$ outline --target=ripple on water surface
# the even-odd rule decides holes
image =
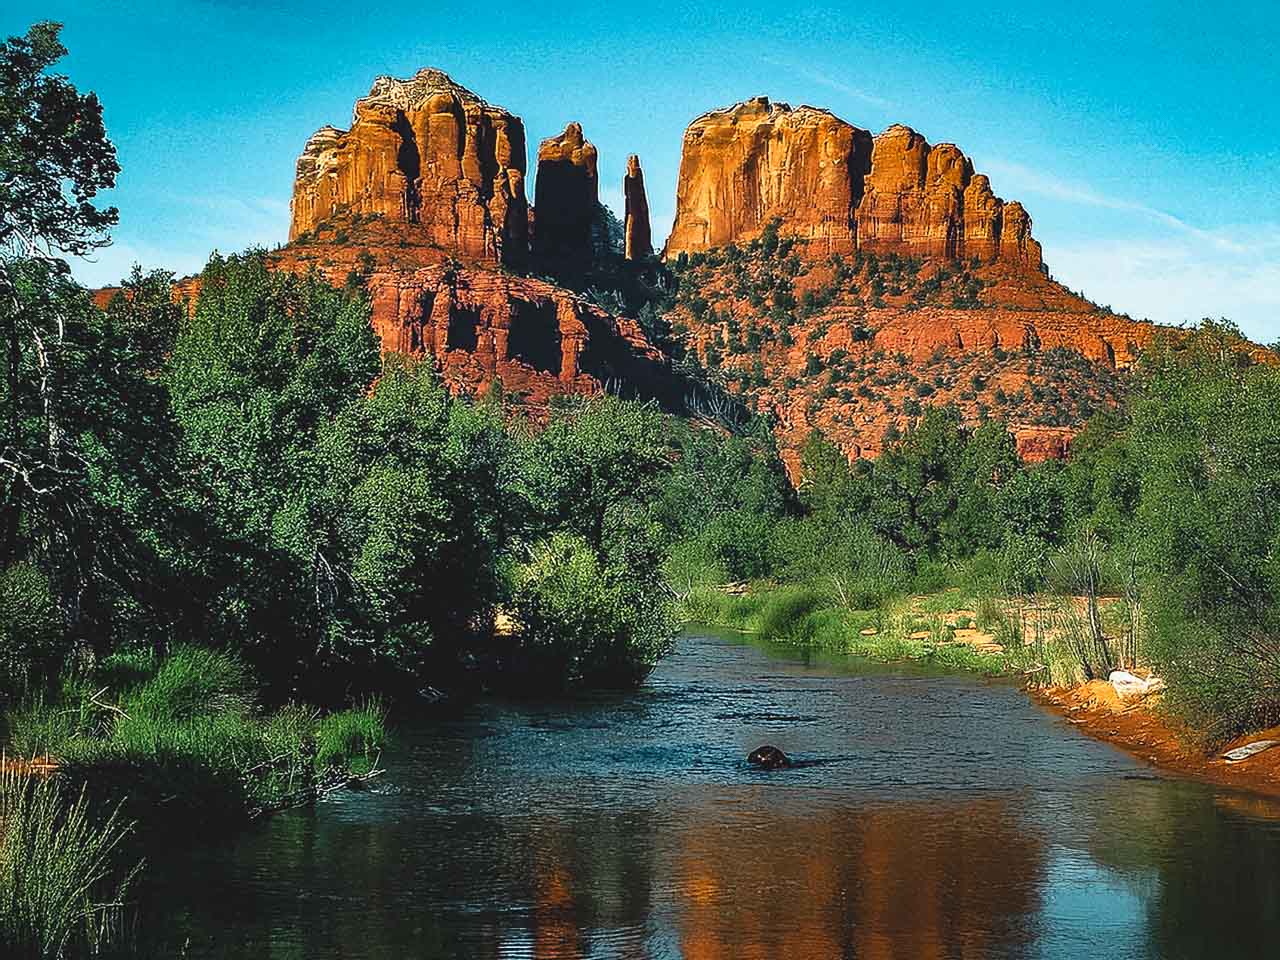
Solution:
[[[829,658],[779,657],[735,638],[691,634],[638,692],[556,703],[486,702],[454,722],[402,732],[383,788],[277,818],[228,849],[206,850],[176,873],[201,877],[199,891],[171,884],[166,937],[190,937],[189,955],[215,957],[534,957],[543,958],[960,957],[1254,957],[1280,940],[1280,839],[1271,805],[1168,779],[1040,710],[1013,686]],[[747,767],[746,752],[767,741],[802,762],[797,769],[768,772]]]

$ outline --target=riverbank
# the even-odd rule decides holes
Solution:
[[[887,662],[925,662],[949,670],[1019,678],[1027,694],[1041,706],[1061,716],[1088,736],[1111,744],[1162,769],[1197,780],[1280,798],[1280,745],[1238,762],[1227,762],[1223,753],[1261,740],[1280,739],[1280,726],[1245,734],[1210,752],[1204,746],[1202,737],[1160,709],[1160,695],[1124,700],[1107,680],[1086,680],[1078,662],[1073,623],[1084,617],[1084,598],[1038,596],[1011,598],[978,595],[957,588],[890,600],[876,610],[847,610],[833,605],[809,586],[757,583],[733,585],[733,590],[704,590],[686,602],[686,610],[706,622],[779,641]],[[1109,632],[1119,633],[1128,627],[1127,613],[1118,599],[1099,598],[1102,621]]]
[[[1280,740],[1280,726],[1245,734],[1209,754],[1196,741],[1195,734],[1159,712],[1159,698],[1133,703],[1123,702],[1105,680],[1067,687],[1027,688],[1029,695],[1046,709],[1061,716],[1088,736],[1111,744],[1161,769],[1200,781],[1280,798],[1280,747],[1269,749],[1239,762],[1228,762],[1223,755],[1229,751],[1262,740]]]

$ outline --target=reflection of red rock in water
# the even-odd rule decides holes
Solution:
[[[583,956],[577,913],[569,874],[562,864],[553,861],[536,875],[533,908],[534,934],[534,957],[567,960]]]
[[[740,844],[726,842],[727,827],[708,811],[705,829],[685,833],[676,847],[683,852],[675,867],[681,904],[679,924],[681,953],[688,960],[783,960],[854,956],[861,960],[1004,955],[1016,947],[1026,931],[1020,920],[1037,909],[1046,858],[1039,839],[1021,831],[1017,811],[999,800],[930,807],[897,804],[821,816],[776,817],[754,825],[761,841],[744,850]]]

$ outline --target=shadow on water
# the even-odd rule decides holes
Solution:
[[[384,789],[278,817],[230,843],[177,852],[155,863],[148,924],[152,955],[234,958],[528,957],[571,958],[1079,957],[1217,957],[1266,955],[1280,938],[1280,808],[1262,801],[1153,775],[1150,769],[1041,712],[1012,687],[931,673],[825,663],[723,637],[690,635],[636,694],[546,703],[481,703],[457,720],[402,731]],[[788,771],[747,768],[745,754],[760,743],[775,743],[800,762]]]

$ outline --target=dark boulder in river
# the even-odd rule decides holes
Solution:
[[[764,745],[751,752],[747,759],[747,763],[762,769],[775,769],[788,768],[792,766],[792,762],[783,751],[773,745]]]

